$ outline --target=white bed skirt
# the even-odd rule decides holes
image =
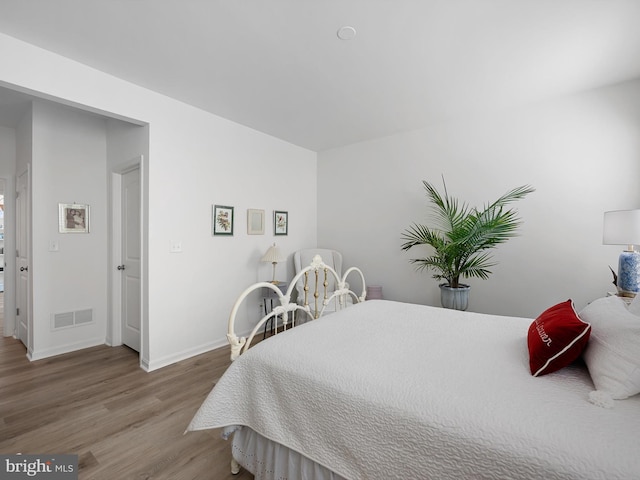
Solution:
[[[232,454],[236,461],[255,476],[255,480],[347,480],[336,474],[325,467],[316,463],[304,456],[282,445],[267,439],[250,428],[240,426],[233,435],[232,448]]]

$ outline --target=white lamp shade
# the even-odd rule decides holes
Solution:
[[[634,210],[627,210],[609,211],[604,213],[603,240],[603,244],[622,245],[640,245],[640,209]]]
[[[286,260],[286,256],[284,256],[275,244],[270,247],[260,260],[263,262],[278,263]]]

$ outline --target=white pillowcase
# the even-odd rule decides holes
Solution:
[[[591,324],[591,337],[583,355],[585,361],[592,379],[597,390],[608,393],[613,399],[624,399],[634,395],[640,393],[640,317],[630,312],[622,300],[614,295],[596,300],[584,308],[578,315],[582,320]]]

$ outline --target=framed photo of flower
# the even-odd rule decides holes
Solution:
[[[89,205],[77,204],[67,204],[59,203],[59,233],[89,233]]]
[[[284,211],[274,211],[274,235],[288,235],[288,212]]]
[[[234,216],[234,207],[230,206],[214,205],[212,217],[212,227],[213,235],[226,235],[233,236]]]

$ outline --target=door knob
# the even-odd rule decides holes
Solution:
[[[28,271],[28,267],[20,267],[20,271]]]
[[[125,269],[125,265],[123,264],[124,265],[120,265],[116,268],[119,270],[123,270]]]

